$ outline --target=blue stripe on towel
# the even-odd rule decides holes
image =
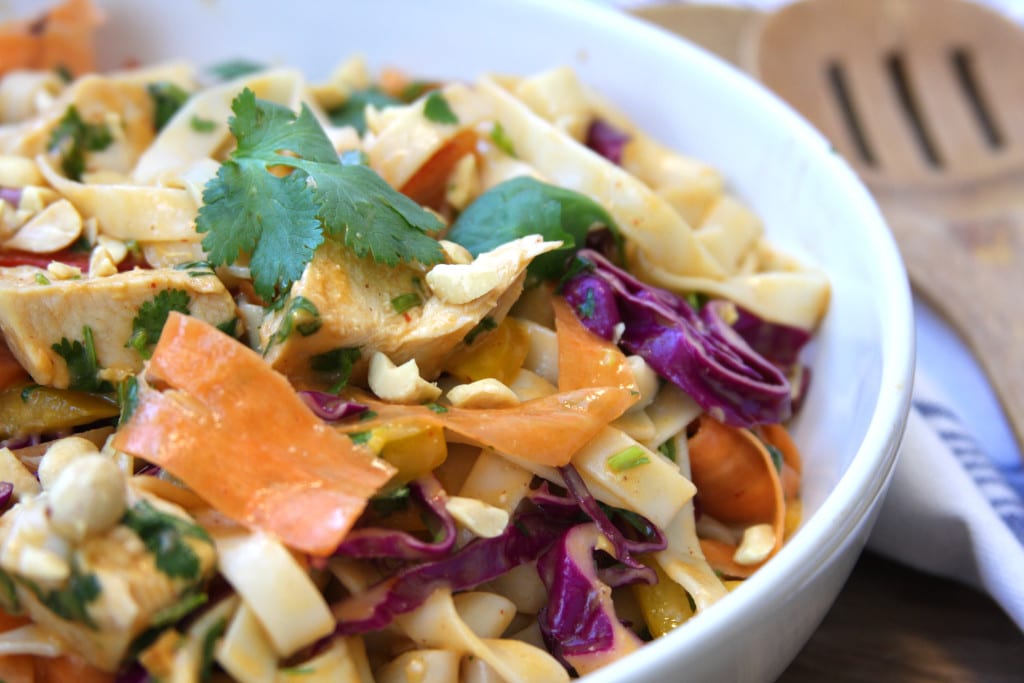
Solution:
[[[941,440],[947,445],[985,498],[1022,545],[1024,545],[1024,502],[1019,491],[1009,483],[1003,472],[982,450],[974,438],[965,429],[957,414],[943,404],[914,398],[913,406],[932,426]]]

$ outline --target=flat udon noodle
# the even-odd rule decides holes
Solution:
[[[400,627],[419,647],[444,649],[455,652],[462,656],[471,655],[486,662],[508,683],[530,683],[537,681],[556,683],[569,680],[568,674],[562,665],[548,653],[525,642],[494,637],[479,637],[463,619],[449,591],[444,588],[435,591],[425,603],[415,610],[396,619]]]

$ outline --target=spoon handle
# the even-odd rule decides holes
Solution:
[[[1002,406],[1020,449],[1024,453],[1024,206],[995,208],[990,212],[981,211],[976,201],[970,203],[972,212],[962,214],[890,201],[880,193],[880,203],[901,250],[915,289],[952,324],[981,365]]]

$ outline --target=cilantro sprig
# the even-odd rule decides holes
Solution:
[[[330,141],[307,106],[298,114],[284,106],[258,99],[246,88],[233,102],[229,127],[237,142],[237,148],[221,166],[216,177],[206,185],[196,225],[199,232],[206,234],[202,245],[215,265],[228,265],[247,253],[255,291],[266,300],[274,300],[297,280],[326,236],[338,239],[358,255],[388,265],[414,261],[428,266],[443,260],[443,250],[429,233],[440,231],[444,226],[435,216],[395,190],[366,165],[342,165]],[[274,167],[292,169],[284,175],[270,172]]]
[[[51,348],[64,359],[68,367],[69,379],[69,388],[73,390],[101,393],[106,393],[114,390],[111,384],[99,378],[100,366],[98,360],[93,332],[90,326],[83,326],[83,340],[70,341],[65,337],[58,343],[52,344]]]
[[[145,500],[141,500],[126,511],[121,523],[136,533],[149,551],[154,555],[157,568],[169,576],[183,578],[191,581],[198,578],[201,567],[200,559],[185,539],[192,538],[211,544],[212,540],[202,527],[176,516],[158,510]]]
[[[141,305],[138,313],[133,320],[132,329],[132,334],[125,346],[135,348],[143,358],[149,358],[171,311],[176,311],[187,315],[189,311],[188,306],[191,298],[185,290],[171,289],[161,291],[150,300]]]
[[[88,123],[81,118],[78,109],[71,104],[51,132],[48,147],[51,151],[61,151],[61,167],[67,177],[79,181],[86,169],[86,152],[105,150],[113,141],[113,136],[107,125],[100,123]]]

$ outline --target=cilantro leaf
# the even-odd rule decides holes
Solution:
[[[66,177],[79,181],[86,168],[85,155],[86,151],[103,151],[113,142],[113,136],[106,125],[87,123],[82,119],[75,105],[70,105],[51,133],[48,148],[52,151],[61,149],[62,155],[61,165]]]
[[[69,374],[69,389],[90,392],[104,393],[112,391],[112,386],[107,382],[100,379],[98,375],[100,368],[97,357],[92,329],[88,326],[83,326],[83,341],[69,341],[66,337],[51,346],[54,351],[66,361]]]
[[[147,91],[153,101],[154,107],[153,123],[156,131],[162,130],[189,98],[190,94],[179,86],[169,81],[154,82],[147,85]]]
[[[523,176],[511,179],[498,184],[475,199],[459,216],[447,234],[446,239],[459,243],[475,256],[515,239],[532,234],[541,234],[545,240],[562,240],[563,247],[535,258],[527,270],[532,277],[547,280],[557,280],[565,270],[567,256],[582,246],[591,227],[598,224],[606,226],[617,236],[618,229],[611,217],[604,208],[585,195]]]
[[[327,113],[331,123],[337,126],[353,126],[361,136],[365,133],[367,129],[365,110],[369,104],[379,109],[391,106],[401,105],[402,101],[391,96],[374,87],[361,90],[354,90],[343,104]]]
[[[19,581],[28,587],[49,610],[64,620],[81,623],[93,629],[97,626],[88,613],[87,606],[100,596],[102,588],[95,574],[83,573],[74,560],[71,565],[71,574],[65,586],[59,589],[44,590],[34,582],[24,577],[19,577]]]
[[[424,114],[427,119],[435,123],[452,124],[457,124],[459,121],[457,116],[453,111],[441,91],[435,90],[428,95],[424,105]]]
[[[320,215],[329,234],[342,237],[342,242],[361,257],[371,256],[375,262],[393,266],[402,261],[418,261],[426,266],[443,260],[443,251],[438,242],[426,233],[442,230],[443,226],[434,215],[424,210],[412,200],[394,190],[374,170],[362,165],[350,165],[329,169],[315,168],[307,165],[316,184],[314,192],[321,206]]]
[[[133,321],[132,328],[132,334],[126,345],[135,348],[143,358],[149,358],[171,311],[176,311],[187,315],[190,298],[187,292],[183,290],[172,289],[162,291],[155,295],[152,300],[143,303]]]
[[[330,141],[307,106],[298,114],[283,106],[260,100],[247,88],[234,101],[229,126],[238,143],[236,149],[205,188],[196,226],[199,233],[207,233],[202,243],[214,264],[229,264],[248,252],[255,291],[266,300],[274,300],[299,278],[326,234],[338,237],[360,257],[369,256],[387,265],[416,260],[428,266],[444,259],[440,244],[426,233],[442,230],[443,225],[435,216],[389,186],[378,174],[364,164],[342,165]],[[270,172],[270,168],[286,166],[294,170],[282,176]]]
[[[193,580],[199,578],[200,560],[186,539],[190,537],[212,544],[212,540],[202,527],[176,516],[158,510],[145,500],[141,500],[126,511],[122,519],[121,523],[135,532],[149,551],[154,555],[157,568],[170,577],[177,577]]]
[[[232,59],[208,67],[206,70],[210,75],[220,80],[225,81],[231,80],[262,71],[268,68],[266,65],[248,60],[242,59]]]
[[[496,121],[491,130],[489,136],[492,142],[507,155],[514,158],[517,156],[515,150],[514,145],[511,139],[500,122]]]
[[[317,206],[305,181],[305,174],[293,174],[280,178],[269,173],[262,162],[250,160],[237,161],[229,160],[222,164],[215,179],[206,185],[203,195],[204,205],[200,208],[197,220],[197,231],[208,233],[202,244],[213,263],[230,265],[244,253],[250,253],[250,270],[256,292],[265,300],[274,300],[279,289],[283,290],[300,277],[316,249],[324,240],[317,214]]]

